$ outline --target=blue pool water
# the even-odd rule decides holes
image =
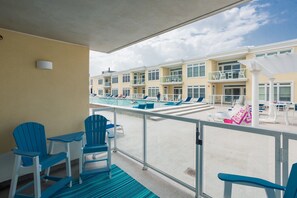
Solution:
[[[95,103],[111,105],[122,106],[126,107],[130,107],[137,106],[139,104],[152,103],[152,101],[142,100],[123,99],[109,98],[108,98],[90,97],[89,101],[91,102],[89,103]],[[155,102],[154,100],[154,108],[158,108],[167,107],[169,106],[163,105],[166,103],[159,102]],[[135,103],[132,102],[135,101]]]

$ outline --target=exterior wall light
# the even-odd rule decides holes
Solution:
[[[39,60],[37,62],[36,60],[36,65],[37,69],[50,70],[54,69],[53,68],[53,63],[49,61]]]

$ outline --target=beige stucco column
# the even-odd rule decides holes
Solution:
[[[251,69],[252,77],[252,126],[254,127],[258,127],[259,123],[259,86],[258,88],[259,76],[260,70],[254,69],[252,71]]]
[[[269,116],[272,116],[273,110],[272,112],[273,107],[274,97],[274,82],[275,78],[269,78]]]

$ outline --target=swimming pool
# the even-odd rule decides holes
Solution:
[[[121,106],[127,107],[131,107],[135,106],[139,104],[151,103],[153,102],[154,104],[154,108],[158,108],[167,107],[163,102],[150,101],[138,99],[136,100],[128,99],[124,99],[108,98],[90,97],[89,100],[90,103],[97,104],[95,103],[103,104]],[[133,102],[134,100],[134,104]]]

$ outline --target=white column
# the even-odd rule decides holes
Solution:
[[[274,94],[274,82],[275,78],[269,78],[269,116],[272,116],[273,110]]]
[[[252,75],[252,125],[253,127],[257,127],[259,124],[259,88],[258,84],[259,78],[259,70],[253,70],[251,71]]]

